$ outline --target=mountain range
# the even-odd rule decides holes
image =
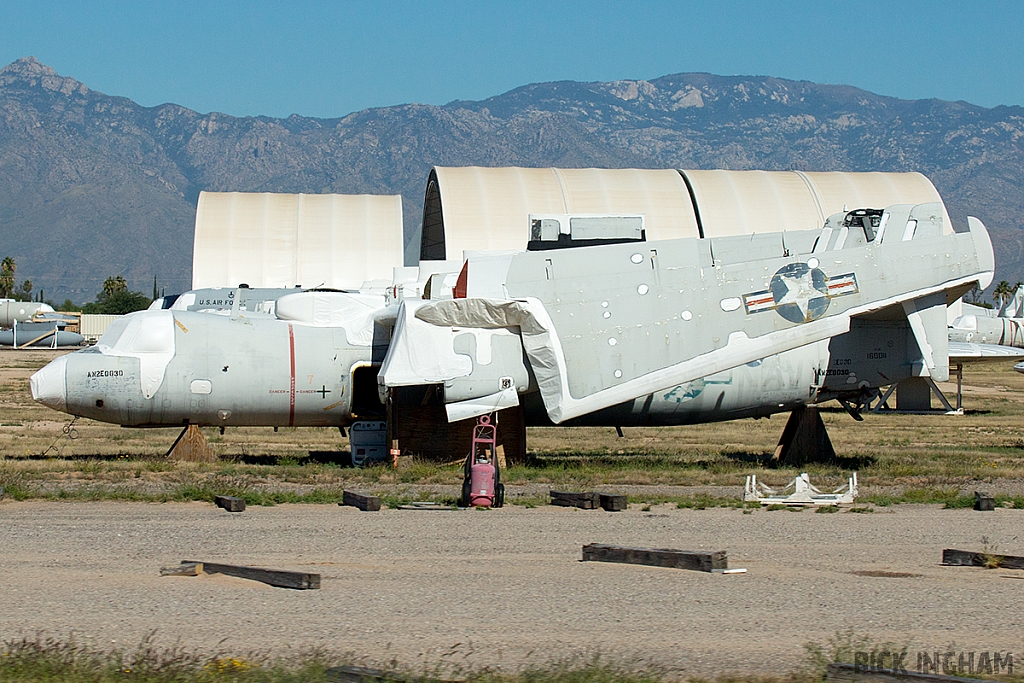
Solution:
[[[921,171],[939,188],[955,223],[975,214],[989,227],[996,248],[997,280],[1024,281],[1024,107],[983,108],[964,102],[896,99],[850,87],[764,77],[683,73],[649,80],[584,83],[567,81],[527,85],[482,101],[456,101],[440,106],[412,104],[370,109],[331,119],[304,117],[235,117],[217,113],[202,114],[174,104],[146,107],[122,97],[104,95],[28,56],[0,69],[0,255],[16,258],[18,280],[29,279],[52,300],[91,301],[108,275],[124,274],[132,288],[148,292],[154,278],[169,293],[189,288],[195,205],[200,191],[402,194],[407,234],[419,223],[427,173],[432,165],[764,169],[768,170]]]

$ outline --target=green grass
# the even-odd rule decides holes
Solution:
[[[134,648],[101,650],[72,640],[64,641],[39,634],[5,641],[0,648],[0,681],[15,683],[326,683],[330,667],[352,664],[375,667],[351,655],[320,650],[294,653],[282,658],[262,653],[197,653],[179,646],[156,647],[152,633]],[[468,683],[656,683],[685,680],[689,683],[823,683],[829,663],[857,663],[857,659],[885,653],[904,653],[905,666],[912,668],[910,643],[879,642],[850,630],[831,635],[824,643],[807,642],[803,662],[799,669],[783,675],[734,674],[711,678],[685,678],[645,662],[588,654],[537,663],[516,671],[503,672],[495,667],[470,668],[452,664],[442,655],[436,664],[421,663],[418,669],[400,666],[396,661],[377,667],[394,683],[441,683],[458,680]],[[1024,680],[1019,670],[1011,674],[1002,673],[997,680],[1014,683]]]
[[[194,653],[180,647],[162,648],[153,645],[151,636],[133,650],[100,650],[72,641],[67,642],[38,636],[5,642],[0,660],[0,679],[8,683],[217,683],[321,683],[329,680],[329,667],[355,663],[352,655],[333,655],[323,651],[306,652],[278,660],[258,653],[241,655],[224,653],[208,655]],[[420,670],[401,668],[394,662],[382,668],[389,680],[398,683],[438,683],[455,679],[473,683],[659,683],[667,679],[664,672],[650,665],[618,663],[596,655],[574,657],[533,666],[513,673],[501,673],[491,668],[472,670],[447,664],[424,667]]]
[[[212,501],[217,494],[241,497],[250,506],[268,506],[293,503],[316,504],[336,504],[342,502],[343,490],[369,484],[378,490],[384,505],[393,508],[419,499],[454,505],[458,494],[410,493],[408,484],[427,483],[457,486],[461,483],[461,469],[445,469],[432,463],[413,464],[406,470],[395,471],[388,468],[354,470],[316,464],[282,468],[271,466],[243,466],[233,463],[217,463],[184,468],[173,463],[148,459],[100,460],[44,461],[44,467],[32,469],[5,466],[11,461],[0,462],[0,484],[7,499],[21,501],[33,499],[48,500],[167,502]],[[908,487],[898,494],[865,494],[857,499],[857,506],[889,507],[900,504],[937,504],[946,509],[971,508],[974,503],[974,495],[961,495],[957,488],[946,486]],[[645,507],[666,505],[681,509],[738,508],[754,510],[763,508],[759,503],[745,503],[737,495],[675,495],[635,493],[628,496],[628,503]],[[514,483],[506,498],[507,504],[533,508],[549,504],[547,493],[516,495]],[[996,504],[1003,507],[1024,508],[1024,496],[996,495]],[[554,485],[571,490],[599,490],[605,485],[572,482]],[[801,509],[782,505],[770,505],[763,509],[797,511]],[[521,484],[538,483],[523,477]],[[293,484],[306,484],[300,492]]]
[[[258,654],[231,656],[225,654],[203,655],[192,653],[179,647],[156,648],[148,637],[137,648],[127,651],[102,651],[80,643],[36,636],[5,642],[0,660],[0,679],[8,683],[191,683],[241,682],[264,683],[310,683],[327,680],[326,671],[330,664],[322,653],[313,652],[287,659],[275,660]]]
[[[841,408],[823,407],[821,413],[839,457],[837,461],[797,467],[778,466],[770,460],[786,417],[678,427],[627,427],[620,439],[612,428],[542,427],[528,429],[528,461],[505,469],[501,478],[509,486],[508,503],[530,507],[548,504],[537,489],[608,490],[626,486],[734,486],[726,497],[631,494],[630,502],[641,506],[666,504],[684,508],[743,507],[736,492],[750,473],[772,486],[782,486],[804,470],[823,491],[840,486],[855,469],[863,492],[857,503],[881,508],[904,503],[929,503],[953,509],[973,505],[972,491],[994,481],[1024,482],[1024,377],[1007,366],[968,367],[964,417],[866,414],[862,424],[852,421]],[[62,436],[68,418],[33,402],[27,389],[30,370],[42,366],[54,353],[39,351],[29,355],[0,353],[0,386],[8,391],[0,434],[0,481],[8,499],[137,500],[149,501],[208,500],[218,493],[239,495],[252,505],[304,502],[335,503],[344,488],[367,488],[400,499],[416,484],[458,489],[462,475],[460,463],[438,463],[403,457],[398,470],[386,465],[361,469],[345,468],[347,442],[332,428],[231,428],[222,436],[213,428],[203,430],[220,460],[204,464],[168,462],[163,456],[176,434],[173,430],[120,428],[83,419],[76,421],[77,440]],[[1024,507],[1024,496],[996,498],[999,504]],[[523,498],[515,494],[529,486]]]

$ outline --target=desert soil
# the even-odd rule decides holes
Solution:
[[[230,514],[205,503],[172,504],[6,501],[0,504],[0,635],[5,639],[41,632],[107,646],[131,647],[155,629],[157,643],[207,651],[285,653],[314,646],[352,653],[368,662],[396,662],[415,667],[447,661],[466,666],[512,668],[585,652],[658,665],[680,674],[786,673],[802,665],[805,642],[822,643],[847,628],[876,642],[889,641],[912,650],[1023,651],[1024,571],[940,567],[942,548],[981,550],[984,542],[1003,554],[1024,555],[1024,510],[943,510],[935,506],[902,505],[869,514],[676,509],[665,506],[614,513],[546,507],[472,511],[385,511],[370,513],[335,506],[283,505]],[[728,551],[730,567],[744,567],[749,573],[732,575],[580,561],[582,544],[597,542],[649,547]],[[160,577],[159,569],[189,559],[322,573],[322,590],[294,591],[222,576]],[[860,576],[864,571],[904,573],[910,577]]]

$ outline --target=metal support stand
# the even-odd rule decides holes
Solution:
[[[909,414],[938,414],[963,415],[963,386],[962,382],[963,374],[963,363],[958,363],[951,370],[951,375],[956,377],[956,388],[955,407],[930,377],[911,378],[900,383],[892,384],[882,395],[879,401],[871,411],[878,414],[887,412]],[[920,382],[921,385],[916,393],[921,394],[909,400],[903,400],[909,407],[901,407],[899,397],[895,409],[889,406],[888,401],[902,383],[905,391],[910,391],[910,382]],[[926,397],[930,394],[935,396],[942,405],[941,409],[932,409]],[[926,389],[925,393],[919,390]]]
[[[957,363],[955,367],[955,375],[957,379],[956,408],[958,414],[963,414],[962,397],[962,387],[963,367],[963,363]]]

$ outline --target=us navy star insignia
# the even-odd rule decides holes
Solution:
[[[791,263],[779,269],[772,277],[767,290],[746,294],[743,298],[747,314],[774,310],[785,319],[795,323],[804,323],[820,318],[827,311],[831,298],[859,292],[855,275],[851,273],[830,278],[817,265],[816,260],[812,259],[811,263]]]

